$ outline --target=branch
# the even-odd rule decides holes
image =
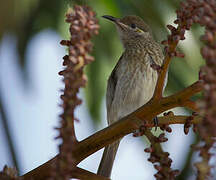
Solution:
[[[57,156],[56,156],[50,160],[38,167],[27,173],[22,176],[23,180],[27,180],[32,179],[41,180],[48,179],[46,178],[50,177],[50,170],[51,170],[53,166],[55,166],[57,159],[58,154]]]
[[[98,175],[93,173],[86,170],[82,169],[78,167],[76,167],[76,169],[70,174],[73,174],[73,177],[78,179],[85,180],[109,180],[111,179]]]
[[[155,99],[159,99],[162,98],[162,94],[164,86],[164,84],[167,72],[168,72],[168,68],[171,61],[171,57],[168,55],[167,55],[164,60],[164,64],[162,66],[161,71],[159,71],[159,74],[156,86],[154,93],[154,94],[153,98]],[[177,46],[177,42],[175,45],[174,43],[172,48],[175,48]]]
[[[180,37],[183,36],[184,36],[184,32],[182,32],[182,27],[180,26],[178,26],[177,30],[176,28],[170,25],[167,25],[168,29],[170,30],[172,34],[169,36],[167,41],[163,41],[162,44],[167,44],[170,46],[166,46],[165,49],[166,55],[162,66],[160,70],[161,71],[158,71],[159,74],[153,97],[156,100],[158,100],[163,97],[162,96],[164,85],[165,79],[168,71],[169,65],[171,61],[173,56],[182,57],[184,56],[180,53],[176,52],[176,47],[180,39],[184,39]]]
[[[52,167],[53,166],[54,166],[57,160],[58,156],[56,156],[44,164],[26,174],[22,176],[23,180],[28,180],[33,178],[34,179],[41,180],[45,180],[43,179],[49,178],[50,174],[49,173]],[[78,167],[76,167],[72,170],[71,174],[73,174],[73,178],[75,178],[85,180],[107,180],[109,179],[95,174],[86,170],[82,169]]]
[[[184,116],[181,115],[177,116],[168,116],[158,117],[159,124],[158,126],[162,125],[173,124],[185,124],[189,116]],[[198,124],[202,121],[203,117],[199,116],[195,116],[191,122],[193,124]],[[153,123],[152,126],[149,127],[154,127],[154,125]]]
[[[134,112],[136,117],[143,119],[151,121],[152,118],[163,112],[176,107],[183,107],[186,105],[185,102],[190,100],[189,99],[189,98],[198,93],[202,91],[203,89],[202,81],[196,81],[195,83],[179,92],[176,93],[170,96],[162,98],[160,100],[153,98],[146,104]]]
[[[152,118],[161,113],[175,107],[184,106],[184,100],[187,99],[202,90],[202,87],[199,81],[198,81],[187,88],[171,96],[163,98],[160,101],[156,100],[151,100],[140,108],[134,112],[125,117],[124,117],[117,122],[102,130],[97,132],[89,137],[77,143],[74,147],[72,152],[71,152],[74,158],[75,164],[77,164],[87,157],[95,152],[130,133],[134,132],[135,130],[139,129],[140,126],[144,124],[149,127],[153,127]],[[32,177],[36,179],[42,179],[49,175],[49,170],[52,165],[58,156],[49,161],[32,171],[23,176],[25,180],[27,176],[28,177]],[[159,117],[159,126],[165,124],[173,124],[180,123],[182,124],[186,122],[187,116],[173,116],[175,117],[167,116]],[[195,116],[191,123],[199,123],[203,119],[199,116]]]

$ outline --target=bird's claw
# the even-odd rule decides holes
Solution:
[[[156,131],[159,123],[158,122],[158,117],[157,116],[153,118],[154,125],[155,127],[155,131]]]

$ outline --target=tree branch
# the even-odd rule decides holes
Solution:
[[[49,173],[52,166],[55,165],[58,156],[56,156],[44,164],[40,166],[26,174],[22,176],[23,180],[35,179],[39,180],[43,180],[49,177],[50,174]],[[86,170],[82,169],[78,167],[74,167],[76,168],[72,170],[71,174],[73,174],[73,178],[75,178],[85,180],[109,180],[109,178],[106,178],[95,174]]]
[[[98,175],[93,173],[86,170],[82,169],[78,167],[76,167],[76,169],[70,174],[73,174],[73,177],[78,179],[85,180],[109,180],[111,179]]]
[[[95,152],[130,133],[131,133],[138,129],[141,125],[145,124],[146,127],[153,127],[152,118],[163,112],[175,107],[184,106],[184,101],[202,90],[202,84],[199,80],[192,85],[177,93],[168,97],[162,98],[158,101],[153,99],[134,112],[125,117],[124,117],[117,122],[102,130],[97,132],[89,137],[77,143],[74,147],[72,153],[76,164],[80,163],[84,159]],[[38,179],[42,179],[49,175],[49,170],[52,165],[57,157],[57,156],[39,167],[23,176],[25,180],[29,178],[27,177],[32,177]],[[159,126],[165,124],[183,124],[186,122],[187,116],[165,116],[163,117],[159,117]],[[203,119],[199,116],[195,116],[191,123],[198,123]]]

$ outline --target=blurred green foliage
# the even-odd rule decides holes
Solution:
[[[17,39],[17,48],[19,55],[19,64],[23,71],[23,76],[28,84],[28,74],[25,73],[25,63],[26,65],[25,53],[29,42],[34,35],[47,28],[55,30],[57,32],[65,39],[69,38],[68,25],[64,21],[64,16],[68,7],[76,3],[87,4],[91,6],[96,11],[100,26],[100,34],[94,38],[94,49],[93,54],[95,57],[95,61],[87,67],[86,71],[88,76],[88,84],[85,90],[86,98],[89,110],[93,123],[96,125],[106,119],[101,119],[101,107],[104,97],[106,89],[106,85],[108,77],[123,51],[123,49],[116,32],[115,27],[113,24],[100,17],[103,15],[110,15],[120,17],[130,14],[135,14],[143,18],[151,27],[156,40],[159,42],[165,39],[168,34],[166,26],[168,23],[172,23],[176,17],[175,12],[179,5],[180,0],[165,0],[161,1],[155,0],[100,0],[83,1],[67,0],[63,1],[57,0],[18,0],[8,0],[0,3],[0,40],[3,35],[9,32],[13,34]],[[188,35],[186,42],[180,43],[179,50],[187,55],[184,59],[175,58],[170,67],[168,85],[166,89],[166,95],[182,89],[198,79],[198,72],[199,68],[204,62],[199,52],[200,44],[198,37],[203,30],[195,25]],[[56,46],[60,46],[58,43]]]
[[[154,0],[100,0],[90,1],[84,0],[77,1],[67,0],[63,1],[55,0],[34,0],[30,1],[26,0],[21,0],[17,1],[13,0],[7,0],[0,8],[2,22],[0,28],[0,39],[4,33],[9,32],[13,33],[17,38],[17,47],[19,54],[19,58],[20,66],[23,70],[23,77],[28,80],[28,74],[25,74],[25,63],[26,65],[25,53],[29,40],[37,33],[48,28],[59,32],[64,39],[69,37],[68,30],[68,25],[64,21],[64,17],[67,7],[77,3],[80,4],[88,4],[96,11],[100,26],[100,34],[94,38],[94,54],[96,61],[86,68],[89,81],[86,90],[86,99],[93,122],[98,123],[101,121],[101,107],[106,89],[106,83],[109,75],[112,69],[119,58],[123,50],[114,26],[114,25],[100,17],[106,14],[121,17],[130,14],[135,14],[141,17],[151,26],[154,36],[158,42],[165,39],[168,33],[166,28],[166,24],[171,23],[176,18],[175,11],[179,4],[179,0],[166,0],[162,1]],[[202,59],[198,52],[200,44],[199,39],[193,38],[198,36],[201,31],[199,27],[194,27],[192,33],[191,32],[186,44],[186,42],[181,43],[180,50],[186,54],[186,59],[177,59],[172,62],[169,74],[169,81],[167,89],[168,94],[174,91],[181,89],[196,80],[198,76],[198,69],[203,63]],[[11,9],[13,13],[10,12],[5,9]]]

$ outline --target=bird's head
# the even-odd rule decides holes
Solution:
[[[121,40],[122,40],[122,42],[125,47],[130,46],[136,45],[140,43],[145,43],[145,41],[150,40],[152,40],[152,36],[151,31],[149,27],[140,17],[133,15],[126,16],[122,18],[116,18],[112,16],[107,15],[101,16],[115,23]]]

